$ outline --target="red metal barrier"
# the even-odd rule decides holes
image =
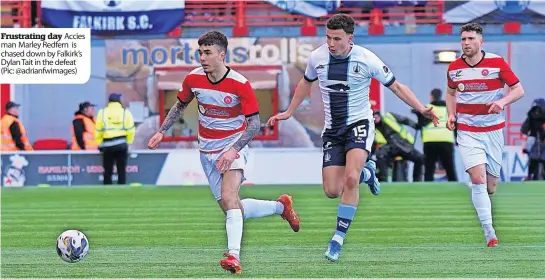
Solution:
[[[5,107],[8,102],[11,101],[11,85],[9,84],[0,84],[0,117],[4,115],[5,113]]]
[[[32,26],[31,11],[31,1],[2,0],[0,1],[1,17],[1,27],[6,28],[18,28],[16,27],[28,28]]]
[[[309,26],[324,26],[328,17],[310,19],[302,15],[289,13],[267,2],[258,0],[237,1],[203,0],[185,0],[185,13],[186,19],[181,27],[233,27],[237,33],[245,34],[248,27],[289,26],[295,26],[302,27],[302,31],[306,33],[313,33]],[[340,7],[334,13],[346,13],[353,17],[358,24],[386,25],[391,24],[442,24],[443,6],[443,1],[429,1],[427,5],[420,7],[390,7],[386,9],[376,9],[366,10],[362,8],[354,8]],[[24,22],[25,26],[31,26],[30,1],[23,1],[3,0],[1,6],[15,6],[20,13],[13,18]],[[40,18],[40,1],[37,1],[38,9],[37,13]]]
[[[258,0],[238,1],[234,2],[230,1],[206,0],[186,0],[186,20],[182,26],[193,27],[199,26],[204,27],[209,26],[222,27],[220,26],[240,27],[242,23],[245,27],[267,26],[297,26],[302,27],[306,25],[307,16],[289,13],[267,2]],[[380,17],[377,19],[384,24],[438,24],[442,22],[443,6],[443,1],[430,1],[425,7],[391,7],[384,10],[376,9],[365,11],[361,8],[345,8],[341,6],[335,13],[346,13],[353,17],[360,24],[370,22],[371,16],[380,12]],[[327,18],[320,18],[315,21],[316,25],[325,25]]]

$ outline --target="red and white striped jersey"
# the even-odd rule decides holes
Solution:
[[[198,102],[199,122],[199,149],[205,153],[215,153],[220,152],[227,147],[232,146],[246,128],[246,117],[260,113],[257,99],[249,81],[241,74],[229,68],[226,74],[220,81],[213,83],[208,78],[201,66],[192,71],[186,76],[178,93],[178,100],[184,103],[189,103],[196,97]]]
[[[502,129],[505,125],[505,120],[503,114],[492,114],[488,113],[490,107],[486,105],[504,97],[504,85],[513,86],[519,82],[518,77],[514,74],[509,66],[501,56],[491,53],[485,53],[483,50],[483,59],[474,66],[468,65],[462,57],[459,58],[450,64],[448,68],[447,78],[449,88],[457,90],[456,99],[456,105],[457,127],[460,130],[474,132],[485,132]]]

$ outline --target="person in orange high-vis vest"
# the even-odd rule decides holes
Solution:
[[[71,131],[72,137],[71,150],[87,150],[91,151],[98,150],[98,145],[96,141],[96,127],[94,117],[94,109],[95,105],[89,102],[85,102],[80,104],[79,105],[79,110],[75,114],[74,119],[72,123],[72,127]]]
[[[33,149],[27,136],[26,129],[18,118],[19,116],[19,104],[10,101],[6,105],[6,114],[2,117],[1,122],[1,132],[0,145],[2,151],[32,151]]]

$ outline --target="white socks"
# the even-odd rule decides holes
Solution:
[[[241,201],[244,208],[244,217],[241,209],[232,209],[226,211],[226,224],[227,238],[229,254],[233,255],[238,258],[240,257],[240,252],[243,230],[243,219],[252,218],[258,218],[268,216],[275,214],[282,214],[284,207],[280,202],[275,201],[271,201],[251,199],[245,199]]]
[[[363,176],[362,181],[363,182],[364,182],[368,181],[371,177],[371,173],[369,169],[365,167],[364,166],[361,176]]]
[[[280,202],[264,200],[248,199],[241,200],[244,210],[244,219],[253,218],[259,218],[269,216],[275,214],[282,214],[284,207]]]
[[[478,217],[480,221],[483,226],[492,224],[492,220],[491,203],[487,190],[487,184],[473,184],[471,188],[472,192],[472,201]]]
[[[233,255],[238,258],[240,257],[240,250],[243,231],[243,218],[241,209],[232,209],[226,211],[226,226],[228,245],[229,254]]]

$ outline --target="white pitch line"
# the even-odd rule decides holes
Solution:
[[[144,250],[153,252],[172,251],[223,251],[223,248],[212,248],[174,247],[170,248],[166,247],[142,247],[141,249],[113,248],[95,248],[90,251],[99,253],[108,252],[136,252]],[[423,249],[468,249],[475,248],[479,249],[484,248],[488,248],[483,245],[454,245],[450,246],[446,245],[440,246],[427,246],[358,246],[358,249],[369,250],[383,249],[384,250],[400,250]],[[242,248],[246,251],[259,251],[282,250],[307,251],[310,250],[322,250],[322,247],[289,247],[276,247],[254,248]],[[2,250],[2,256],[13,254],[42,253],[51,253],[55,249],[26,249],[13,250]],[[545,245],[503,245],[499,244],[498,248],[509,248],[538,249],[544,249]],[[353,245],[349,244],[347,245],[351,246]]]

